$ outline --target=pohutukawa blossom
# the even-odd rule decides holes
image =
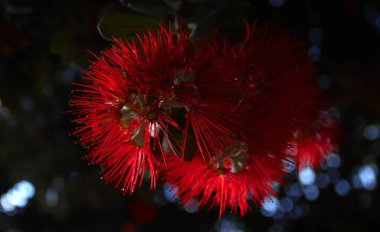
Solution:
[[[145,177],[149,177],[152,190],[160,177],[174,188],[178,187],[177,195],[183,204],[192,204],[196,198],[201,206],[219,207],[220,216],[227,208],[244,216],[249,210],[248,199],[260,205],[263,200],[277,194],[272,188],[274,183],[281,183],[286,173],[284,164],[294,158],[299,166],[319,164],[336,146],[336,122],[327,114],[318,114],[318,103],[321,99],[316,83],[316,65],[311,62],[305,49],[290,33],[269,26],[257,27],[248,27],[242,42],[234,43],[225,38],[195,40],[187,31],[174,32],[163,27],[137,35],[137,40],[133,42],[118,40],[112,47],[104,50],[84,73],[84,82],[76,85],[72,103],[79,128],[74,133],[79,136],[79,142],[89,149],[88,159],[93,163],[101,165],[105,180],[114,184],[125,193],[133,193],[136,187],[141,185]]]
[[[238,212],[242,215],[246,214],[249,209],[249,205],[247,200],[251,199],[257,204],[261,205],[263,199],[277,194],[272,188],[272,184],[276,183],[282,183],[282,179],[285,175],[281,160],[275,156],[269,154],[265,155],[255,154],[254,151],[250,151],[247,145],[243,143],[239,143],[234,146],[227,146],[218,155],[211,158],[203,158],[199,156],[195,156],[191,161],[185,161],[175,156],[167,162],[167,168],[165,177],[168,183],[171,183],[172,188],[177,188],[177,195],[181,200],[184,205],[190,205],[194,203],[194,198],[199,201],[198,207],[201,208],[210,203],[210,207],[219,206],[219,218],[228,206],[232,211]]]
[[[114,183],[124,192],[134,192],[135,186],[141,184],[145,171],[149,171],[152,189],[156,186],[157,176],[157,158],[162,158],[156,154],[162,153],[164,149],[162,143],[163,139],[170,142],[167,146],[173,147],[169,126],[177,128],[177,124],[169,115],[174,96],[173,84],[177,78],[177,72],[181,67],[186,66],[191,57],[189,38],[188,34],[181,32],[177,38],[170,31],[162,27],[157,33],[149,32],[144,35],[138,36],[139,43],[118,40],[114,46],[102,52],[102,56],[97,58],[91,65],[90,69],[84,72],[84,84],[76,84],[75,95],[71,103],[75,107],[74,113],[77,117],[76,121],[82,125],[74,133],[80,136],[79,141],[89,148],[90,153],[87,158],[93,163],[101,164],[105,181]]]
[[[314,120],[310,121],[308,126],[306,126],[295,131],[294,136],[294,146],[291,150],[294,156],[296,163],[299,167],[301,169],[307,166],[311,166],[316,168],[325,160],[328,155],[333,153],[337,151],[337,139],[339,138],[340,130],[337,126],[336,121],[332,114],[327,111],[320,111]]]

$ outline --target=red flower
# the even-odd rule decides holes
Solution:
[[[201,156],[205,158],[210,158],[215,155],[225,146],[234,144],[236,139],[236,126],[240,118],[235,114],[245,91],[247,87],[242,84],[241,77],[245,75],[239,68],[241,66],[233,57],[228,50],[230,46],[222,39],[212,43],[205,41],[198,41],[200,44],[194,55],[192,62],[182,71],[181,76],[175,84],[175,97],[184,109],[184,126],[183,124],[184,136],[182,139],[182,147],[184,152],[190,138],[194,142]]]
[[[151,188],[155,187],[157,179],[157,159],[165,149],[162,144],[163,137],[168,142],[170,147],[175,147],[171,143],[169,126],[177,128],[177,124],[168,114],[169,107],[167,106],[173,97],[173,84],[179,69],[187,65],[188,58],[191,53],[188,34],[182,32],[176,37],[172,34],[171,30],[167,30],[162,27],[156,33],[150,32],[138,36],[139,44],[118,40],[114,46],[102,52],[102,56],[96,58],[89,70],[84,72],[85,84],[76,84],[75,95],[71,103],[75,109],[73,111],[80,126],[74,133],[80,136],[79,140],[84,146],[89,148],[90,153],[87,158],[93,163],[101,164],[105,181],[114,183],[124,192],[134,192],[135,186],[141,184],[145,171],[149,170],[151,181]]]
[[[284,149],[289,145],[289,140],[293,137],[291,132],[306,120],[311,120],[308,112],[316,107],[314,103],[320,101],[320,96],[316,84],[316,68],[315,64],[311,62],[306,50],[302,44],[294,38],[291,33],[275,28],[268,26],[254,27],[248,31],[245,41],[237,46],[236,52],[236,56],[241,56],[240,60],[245,63],[245,71],[250,80],[251,89],[239,108],[238,115],[246,115],[241,119],[244,121],[242,130],[247,138],[248,136],[254,144],[255,149],[259,149],[264,152],[283,153]]]
[[[210,203],[210,207],[219,206],[219,218],[228,206],[234,212],[240,212],[241,215],[245,215],[249,208],[248,200],[252,200],[257,204],[261,205],[263,199],[277,194],[272,188],[273,183],[282,183],[282,178],[285,174],[282,164],[282,160],[271,154],[263,155],[252,153],[245,144],[238,144],[234,147],[225,147],[224,154],[213,158],[203,158],[199,156],[195,156],[191,161],[187,162],[177,157],[173,157],[167,164],[165,174],[166,182],[171,184],[172,188],[177,188],[177,195],[181,200],[184,205],[189,205],[194,204],[194,199],[200,200],[198,206],[201,208]]]
[[[177,194],[184,204],[193,204],[195,199],[199,200],[199,207],[203,207],[207,204],[220,207],[220,216],[228,207],[233,211],[239,211],[243,216],[249,208],[247,200],[252,199],[255,203],[260,204],[264,198],[268,198],[276,194],[271,186],[276,182],[281,183],[285,173],[285,161],[290,158],[286,151],[292,138],[292,133],[298,125],[302,124],[319,96],[316,85],[316,67],[309,59],[306,51],[290,34],[269,28],[264,27],[249,30],[243,43],[231,45],[226,41],[214,44],[207,51],[205,62],[208,68],[198,67],[196,76],[192,84],[196,85],[197,94],[187,94],[193,102],[188,113],[187,122],[193,129],[199,152],[203,159],[197,155],[189,162],[176,158],[168,163],[165,175],[167,183],[171,183],[173,188],[178,188]],[[241,148],[237,141],[241,141],[245,148]]]
[[[155,33],[150,31],[138,36],[138,43],[119,41],[111,48],[104,51],[84,74],[86,83],[78,84],[72,104],[75,108],[76,121],[81,125],[74,133],[80,136],[79,141],[89,148],[88,158],[94,163],[101,164],[105,181],[113,183],[125,192],[133,192],[142,182],[145,171],[149,171],[151,179],[151,188],[155,187],[158,175],[162,175],[167,183],[178,189],[177,194],[184,204],[193,204],[195,199],[199,200],[199,207],[210,206],[220,206],[220,216],[228,208],[243,215],[247,213],[249,206],[247,200],[251,199],[259,205],[263,199],[276,195],[272,187],[275,182],[283,183],[285,164],[294,154],[297,147],[296,161],[298,165],[315,164],[336,146],[331,138],[333,127],[322,117],[308,129],[309,123],[315,119],[313,112],[317,112],[320,95],[316,86],[316,67],[309,59],[306,50],[290,33],[264,26],[248,29],[244,42],[232,43],[222,38],[215,40],[190,40],[189,35],[181,31],[176,35],[162,27]]]
[[[294,134],[294,146],[290,152],[294,155],[297,166],[301,169],[307,166],[311,166],[317,168],[326,158],[330,154],[337,151],[337,141],[339,137],[340,130],[335,119],[330,113],[325,111],[321,111],[316,119],[310,122],[308,126],[303,127],[297,130]]]

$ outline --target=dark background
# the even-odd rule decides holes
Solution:
[[[380,231],[380,195],[377,186],[377,168],[380,152],[380,2],[373,0],[310,0],[306,1],[286,0],[253,0],[243,11],[233,8],[223,8],[223,19],[244,13],[251,21],[257,18],[260,22],[277,22],[295,31],[299,38],[307,43],[311,57],[320,65],[319,87],[331,98],[334,105],[333,109],[340,118],[344,132],[339,154],[334,160],[317,172],[317,193],[309,197],[305,186],[300,187],[304,195],[290,194],[290,185],[297,186],[297,173],[291,173],[292,177],[288,187],[279,189],[280,206],[272,217],[254,205],[250,214],[243,218],[227,213],[221,221],[217,221],[217,209],[210,212],[205,209],[194,213],[195,209],[186,209],[174,202],[167,189],[159,188],[153,193],[145,185],[132,196],[122,196],[119,191],[101,181],[98,166],[88,166],[84,157],[86,151],[74,143],[75,137],[69,135],[76,127],[70,122],[72,115],[64,112],[70,109],[68,102],[71,96],[72,82],[80,82],[80,69],[87,69],[91,56],[85,50],[99,51],[110,44],[98,34],[96,26],[101,17],[112,12],[129,12],[118,0],[101,1],[89,0],[43,0],[37,1],[0,0],[0,226],[0,231],[14,232],[19,231],[266,231],[274,232],[289,231]],[[206,18],[220,6],[211,0],[204,4],[195,4],[190,1],[182,11],[185,17],[191,18],[198,11],[197,17]]]

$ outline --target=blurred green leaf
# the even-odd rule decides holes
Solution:
[[[61,57],[63,63],[67,63],[71,60],[76,58],[78,54],[78,46],[74,38],[75,37],[75,33],[73,28],[60,28],[54,32],[53,37],[50,44],[50,49],[51,53],[57,55]]]
[[[166,4],[162,1],[158,0],[120,0],[124,7],[125,6],[136,12],[153,16],[158,16],[156,17],[164,18],[168,16],[172,16],[176,14],[176,9],[178,8],[178,4]]]
[[[135,33],[138,32],[143,31],[149,28],[155,28],[159,26],[160,20],[157,18],[145,15],[129,12],[114,12],[106,15],[102,17],[97,26],[99,32],[102,37],[107,40],[114,41],[113,37],[118,38],[120,37],[128,39],[135,37]]]

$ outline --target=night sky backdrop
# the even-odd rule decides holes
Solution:
[[[243,218],[227,212],[219,222],[217,210],[197,212],[196,207],[186,208],[178,204],[168,186],[151,192],[147,183],[132,196],[124,196],[111,185],[103,184],[98,166],[89,166],[84,158],[86,150],[74,142],[76,137],[68,135],[76,128],[71,119],[69,102],[73,82],[80,82],[80,70],[87,68],[92,57],[86,50],[98,52],[111,44],[99,35],[97,25],[104,16],[114,17],[104,31],[133,24],[141,18],[121,16],[126,12],[132,12],[126,6],[128,1],[107,0],[0,0],[0,225],[0,231],[12,232],[25,231],[247,231],[267,231],[271,232],[294,231],[380,231],[380,194],[378,184],[378,169],[380,148],[380,1],[368,0],[254,0],[236,7],[230,7],[227,0],[187,0],[179,13],[184,19],[213,23],[224,33],[229,33],[231,22],[245,17],[252,21],[276,23],[294,32],[308,46],[310,57],[319,64],[318,86],[334,103],[333,111],[340,118],[343,134],[339,154],[332,154],[325,165],[317,172],[307,169],[300,172],[293,171],[286,188],[279,188],[279,199],[264,203],[263,209],[252,204],[252,213]],[[132,1],[144,12],[160,15],[172,1],[145,1]],[[123,35],[132,36],[132,32],[127,30]],[[161,20],[171,19],[165,16]]]

